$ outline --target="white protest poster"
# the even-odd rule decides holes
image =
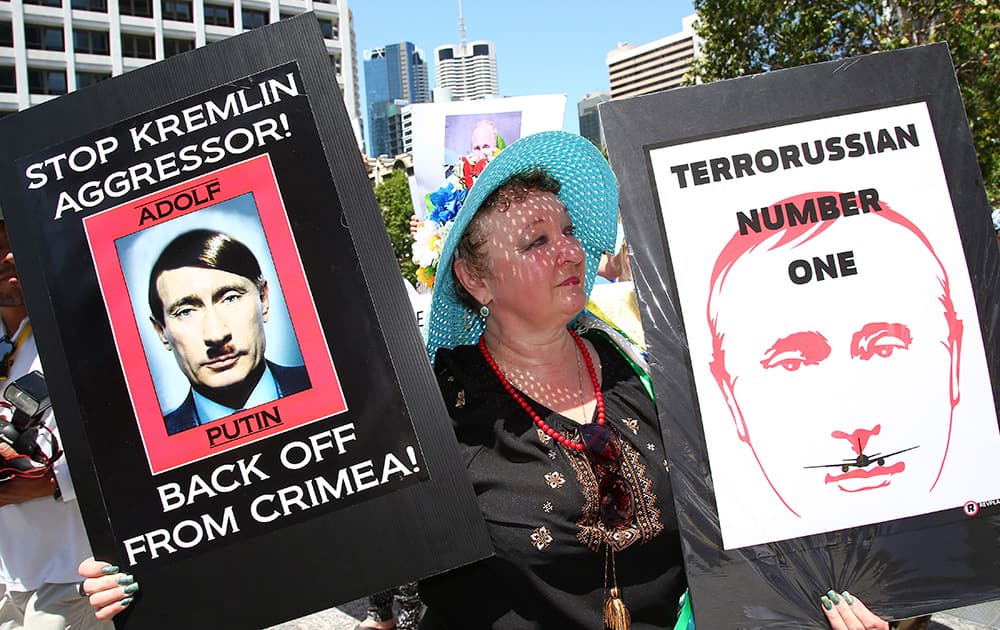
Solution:
[[[416,104],[411,106],[414,176],[410,183],[411,193],[415,213],[422,218],[427,212],[426,196],[437,190],[452,171],[461,171],[464,161],[473,166],[481,162],[480,171],[496,151],[529,134],[562,128],[566,97],[562,94],[551,94],[468,101]]]
[[[988,368],[969,273],[927,104],[918,102],[835,115],[651,148],[647,156],[681,303],[725,550],[937,512],[1000,496],[1000,438]]]

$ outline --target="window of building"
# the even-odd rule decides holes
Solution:
[[[0,66],[0,93],[16,93],[16,87],[15,68],[11,66]]]
[[[164,38],[164,57],[170,57],[195,49],[195,44],[194,40],[168,38]]]
[[[78,53],[85,53],[101,55],[106,55],[110,54],[109,41],[109,35],[107,32],[78,29],[74,29],[73,33],[74,45],[74,51]]]
[[[121,14],[140,17],[152,17],[152,0],[119,0],[119,10]]]
[[[193,22],[192,3],[188,0],[164,0],[162,6],[164,19],[186,22]]]
[[[60,51],[64,51],[63,31],[61,27],[51,27],[26,24],[25,27],[26,47],[30,49]]]
[[[57,7],[61,7],[62,5],[61,0],[23,0],[23,4],[28,4],[44,6]]]
[[[254,29],[268,24],[269,13],[267,11],[263,11],[250,9],[242,9],[243,29]]]
[[[454,58],[453,49],[449,48],[438,50],[438,59],[441,61],[449,60]]]
[[[206,3],[204,7],[206,25],[211,25],[231,27],[234,25],[233,18],[233,11],[232,7],[228,7],[208,4]]]
[[[107,11],[107,7],[106,0],[71,0],[72,4],[71,5],[73,9],[83,10],[106,13]]]
[[[9,47],[13,47],[13,32],[12,23],[8,22],[0,22],[0,46]]]
[[[122,36],[123,57],[132,57],[146,59],[155,59],[155,47],[154,38],[151,36],[127,34],[123,33]]]
[[[78,89],[84,88],[103,80],[111,78],[111,73],[85,72],[78,72],[76,74],[76,81]]]
[[[489,56],[489,46],[486,44],[477,44],[473,46],[473,56]]]
[[[324,37],[327,39],[335,39],[339,36],[337,24],[332,20],[319,20],[319,24]]]
[[[34,69],[28,68],[28,79],[29,91],[34,94],[62,95],[67,93],[66,75],[64,70],[50,70]]]

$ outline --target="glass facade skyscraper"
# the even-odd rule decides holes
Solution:
[[[401,127],[401,107],[407,104],[426,102],[430,100],[427,68],[422,51],[406,41],[380,48],[364,51],[363,56],[366,90],[367,131],[366,152],[371,158],[383,154],[392,156],[403,153]]]

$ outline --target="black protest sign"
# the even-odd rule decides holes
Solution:
[[[831,588],[851,590],[882,614],[902,617],[1000,596],[995,541],[1000,519],[993,500],[1000,496],[1000,439],[996,403],[998,251],[948,50],[943,45],[820,64],[609,103],[602,110],[612,163],[621,183],[623,220],[634,260],[653,377],[686,546],[696,621],[709,627],[826,627],[817,598]]]
[[[303,16],[206,47],[39,106],[0,122],[7,168],[0,174],[5,214],[73,477],[95,553],[137,575],[144,593],[119,625],[149,628],[192,626],[261,627],[479,559],[491,551],[474,499],[457,462],[455,442],[409,308],[404,290],[319,31],[312,16]],[[175,605],[181,587],[188,593],[185,606]]]

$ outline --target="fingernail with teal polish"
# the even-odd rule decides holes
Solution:
[[[115,574],[119,572],[119,567],[115,565],[109,565],[101,569],[102,574],[107,575]]]
[[[827,595],[834,605],[838,605],[840,603],[840,599],[836,593],[832,590],[831,590],[829,591],[828,591]]]
[[[848,591],[845,591],[841,594],[848,605],[853,605],[854,601],[854,599],[850,594]]]
[[[117,583],[124,586],[134,583],[134,576],[130,575],[126,575],[118,579]]]
[[[127,597],[122,599],[119,603],[121,607],[127,607],[132,603],[133,599],[132,597]]]
[[[134,583],[122,589],[126,595],[130,595],[136,592],[139,588],[139,583]]]
[[[830,599],[826,596],[821,596],[820,601],[824,608],[829,611],[833,609],[834,605]]]

